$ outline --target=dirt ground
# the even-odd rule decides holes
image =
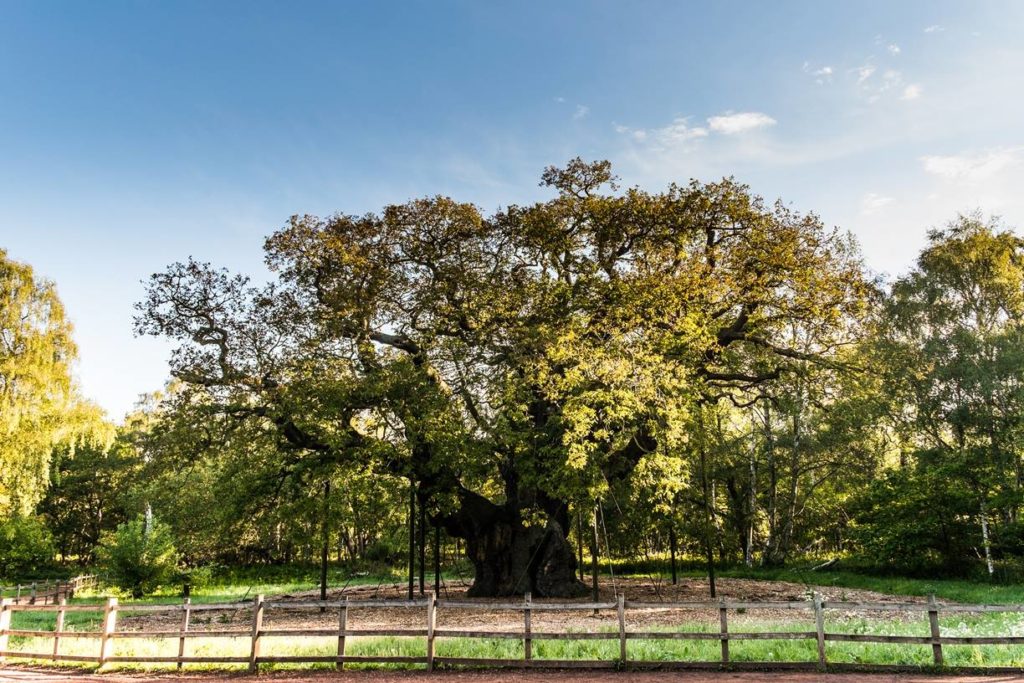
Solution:
[[[649,602],[704,601],[710,600],[706,580],[682,579],[676,587],[667,582],[630,578],[603,582],[600,601],[614,602],[616,592],[624,593],[627,600]],[[718,595],[728,599],[756,602],[783,601],[809,601],[809,587],[796,583],[723,578],[718,581]],[[437,628],[521,630],[520,611],[442,608],[437,613]],[[348,619],[348,628],[423,628],[424,618],[423,608],[387,609],[351,608]],[[615,618],[614,610],[605,610],[595,616],[592,611],[536,611],[533,615],[533,630],[590,630],[609,625]],[[718,610],[659,609],[626,611],[628,627],[667,626],[704,621],[718,628]],[[329,609],[325,614],[314,608],[293,610],[267,609],[263,628],[337,628],[338,611]],[[246,628],[252,619],[248,601],[235,609],[193,612],[189,630]],[[119,630],[172,630],[178,628],[181,613],[168,612],[125,615],[119,619]],[[788,609],[749,609],[742,614],[732,610],[729,615],[730,622],[740,624],[746,621],[778,622],[805,621],[813,617],[810,610]],[[920,602],[924,599],[843,588],[818,587],[825,600],[860,602]],[[329,599],[405,599],[405,587],[396,583],[377,586],[358,586],[330,592]],[[921,619],[920,613],[867,611],[856,615],[866,618],[895,619]],[[319,596],[318,590],[277,596],[265,595],[266,600],[289,602],[316,600]],[[466,587],[457,586],[441,592],[440,599],[465,599]],[[826,617],[850,616],[854,613],[829,610]],[[514,602],[518,600],[507,599],[476,599],[477,602]],[[548,602],[539,598],[536,603]]]
[[[329,672],[306,673],[290,672],[263,674],[253,677],[242,674],[229,675],[221,674],[90,674],[67,670],[17,668],[0,669],[0,683],[56,683],[60,681],[72,681],[78,683],[166,683],[170,681],[186,681],[190,683],[246,683],[250,681],[272,681],[276,683],[297,683],[303,680],[318,683],[544,683],[551,680],[560,683],[753,683],[757,682],[778,683],[856,683],[1004,683],[1024,681],[1024,675],[1010,674],[983,676],[942,676],[923,674],[800,673],[778,672],[661,672],[531,671],[441,672],[437,673],[366,671],[337,673]]]

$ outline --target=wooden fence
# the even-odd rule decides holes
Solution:
[[[13,604],[37,604],[46,605],[57,604],[62,599],[71,599],[77,591],[89,588],[95,588],[97,584],[97,575],[83,575],[65,580],[50,580],[29,582],[8,586],[0,586],[0,597],[8,596]]]
[[[815,592],[811,601],[775,602],[632,602],[620,595],[615,602],[559,603],[533,602],[528,593],[522,602],[500,603],[436,599],[432,594],[421,600],[266,601],[262,595],[243,603],[193,604],[188,600],[175,605],[121,604],[112,597],[103,605],[68,604],[62,599],[58,605],[27,604],[4,599],[0,605],[0,664],[7,658],[92,662],[102,665],[116,662],[157,663],[223,663],[246,664],[254,672],[263,663],[335,663],[339,669],[347,662],[367,662],[419,664],[431,670],[436,666],[491,666],[575,668],[656,667],[731,667],[730,642],[750,640],[804,640],[816,642],[817,662],[744,662],[762,668],[799,665],[826,668],[829,642],[916,644],[931,647],[933,664],[943,666],[943,645],[1023,645],[1024,636],[942,636],[939,627],[939,613],[1024,612],[1024,605],[979,605],[939,604],[932,596],[927,603],[860,603],[825,601]],[[926,636],[834,633],[825,629],[825,615],[827,610],[907,612],[927,613],[931,633]],[[630,659],[628,645],[631,640],[719,640],[721,657],[711,662],[649,661]],[[711,632],[627,630],[627,613],[652,610],[718,611],[719,629]],[[738,632],[729,630],[729,612],[765,609],[806,611],[814,619],[815,630],[788,632]],[[436,641],[448,638],[483,639],[511,639],[523,642],[523,657],[513,659],[449,657],[435,655]],[[617,657],[604,660],[570,660],[534,659],[533,642],[540,640],[610,640],[618,642]],[[451,610],[509,611],[522,613],[521,630],[508,631],[437,628],[438,612]],[[582,632],[532,630],[532,615],[548,611],[593,611],[615,616],[608,621],[609,630]],[[349,638],[391,636],[425,640],[425,656],[354,656],[345,652]],[[358,608],[386,610],[417,608],[423,610],[423,628],[357,628],[350,623],[349,610]],[[312,636],[337,638],[336,655],[267,656],[261,653],[261,646],[267,638],[299,638]],[[338,616],[336,628],[263,628],[265,615],[304,609],[330,610]],[[190,617],[198,611],[251,611],[249,628],[222,630],[190,630]],[[187,654],[187,641],[196,638],[243,638],[248,640],[248,656],[194,656]],[[117,629],[118,612],[143,613],[166,612],[179,614],[178,629],[137,631]],[[114,656],[112,642],[121,639],[163,639],[178,642],[176,656]],[[18,612],[56,612],[55,631],[11,628],[11,614]],[[103,613],[100,631],[65,631],[64,618],[67,612]],[[52,650],[45,652],[21,652],[7,647],[11,636],[52,638]],[[60,641],[69,638],[90,638],[98,641],[94,655],[61,654]]]

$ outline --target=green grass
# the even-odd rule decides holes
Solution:
[[[738,578],[769,581],[783,581],[804,584],[810,592],[815,586],[847,588],[872,591],[895,595],[926,596],[933,593],[940,599],[971,604],[1024,604],[1024,583],[944,578],[920,578],[881,574],[847,568],[815,571],[810,570],[815,563],[802,562],[782,567],[748,567],[741,565],[716,567],[716,575],[720,578]],[[608,570],[613,570],[616,577],[629,577],[640,579],[668,581],[670,574],[668,559],[660,556],[643,561],[602,561],[603,576],[609,576]],[[707,574],[702,562],[690,558],[679,562],[678,576],[691,579],[706,579]]]
[[[971,604],[1024,604],[1024,584],[998,584],[956,579],[927,579],[881,576],[845,571],[812,571],[795,568],[765,569],[730,568],[722,571],[719,575],[724,577],[787,581],[813,586],[841,587],[873,591],[895,595],[926,596],[933,592],[939,599]],[[688,571],[686,576],[704,576],[695,571]]]
[[[931,666],[931,648],[926,645],[846,643],[831,642],[827,644],[828,661],[833,664],[889,664]],[[629,640],[629,659],[643,661],[717,662],[721,655],[718,640],[664,640]],[[815,640],[734,641],[729,645],[732,662],[815,662],[817,655]],[[1013,613],[972,615],[952,615],[939,620],[943,635],[1024,635],[1024,615]],[[439,657],[520,659],[523,654],[522,641],[503,639],[438,638],[435,651]],[[826,617],[826,631],[838,633],[928,636],[929,628],[923,613],[903,622],[832,615]],[[618,658],[618,641],[614,640],[533,641],[534,659],[573,660],[591,659],[613,661]],[[1017,646],[945,646],[946,666],[999,666],[1024,667],[1024,649]],[[347,654],[369,656],[425,656],[425,638],[381,637],[350,637],[347,642]],[[261,655],[334,655],[336,646],[336,637],[264,637]],[[197,656],[248,656],[250,640],[245,636],[237,638],[190,638],[187,653]],[[114,656],[176,656],[176,638],[156,639],[113,640]],[[813,621],[771,622],[749,614],[730,615],[730,631],[814,631]],[[53,641],[47,638],[11,637],[11,649],[29,652],[51,652]],[[94,655],[99,648],[98,639],[62,639],[62,653]],[[717,632],[717,622],[693,621],[662,629],[643,628],[649,630]],[[117,664],[117,668],[148,668],[174,665]],[[36,623],[37,629],[53,628],[53,613],[36,615],[50,617],[50,624]],[[318,665],[277,665],[266,668],[314,668]],[[225,668],[231,665],[189,665],[189,668]],[[607,615],[611,623],[600,629],[614,632],[613,616]],[[380,664],[354,665],[380,668]]]
[[[1024,585],[1001,584],[945,579],[932,580],[863,574],[847,570],[813,572],[797,567],[770,569],[735,567],[719,570],[722,577],[788,581],[807,585],[808,594],[816,586],[869,590],[890,594],[924,596],[934,592],[941,600],[982,604],[1024,603]],[[307,568],[260,568],[247,571],[233,570],[192,591],[193,603],[244,602],[261,593],[269,596],[310,591],[316,587],[317,574]],[[893,664],[930,666],[932,659],[929,645],[827,643],[830,664]],[[721,654],[719,641],[665,640],[629,640],[629,656],[631,660],[717,662]],[[818,655],[813,640],[733,641],[730,645],[731,660],[737,662],[815,662]],[[944,636],[1024,636],[1024,614],[1006,613],[944,615],[940,621]],[[928,636],[927,617],[921,612],[906,620],[865,619],[826,612],[826,631],[838,633]],[[439,657],[520,659],[524,651],[520,640],[438,638],[435,651]],[[534,640],[534,659],[594,659],[612,661],[618,659],[618,640],[586,640],[570,641]],[[946,646],[944,650],[947,666],[1001,666],[1024,667],[1024,649],[1019,646]],[[424,638],[348,638],[348,654],[371,656],[424,656]],[[335,637],[283,638],[266,637],[263,642],[263,655],[333,655],[336,647]],[[752,611],[729,613],[731,631],[814,631],[813,621],[769,622]],[[188,640],[187,653],[198,656],[247,656],[249,649],[248,637],[228,639],[198,638]],[[177,639],[113,640],[116,656],[177,655]],[[329,579],[333,590],[346,585],[404,585],[404,575],[398,571],[379,570],[371,575],[355,576],[341,569],[333,569]],[[103,593],[81,593],[72,603],[97,605],[97,612],[67,612],[65,629],[78,631],[99,630]],[[14,612],[13,629],[52,630],[56,621],[54,612]],[[62,653],[92,655],[98,651],[98,639],[67,639],[61,640]],[[52,639],[11,637],[12,650],[51,652]],[[170,587],[139,602],[146,604],[181,604],[177,587]],[[717,632],[716,621],[679,623],[673,630]],[[217,618],[195,613],[193,623],[200,628],[223,628]],[[691,564],[680,574],[689,578],[703,578],[703,572]],[[215,665],[188,665],[188,669],[232,667]],[[123,668],[146,668],[142,664],[116,665]],[[122,605],[121,616],[132,613],[129,605]],[[293,665],[264,665],[268,668],[282,668]],[[628,575],[620,566],[615,576]],[[607,627],[614,630],[614,616]],[[639,579],[652,574],[636,574]],[[310,664],[301,668],[325,666]]]

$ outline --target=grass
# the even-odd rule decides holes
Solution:
[[[1024,585],[945,579],[925,579],[871,575],[846,570],[813,572],[797,567],[771,569],[732,567],[719,570],[720,577],[786,581],[804,584],[810,593],[814,585],[876,591],[889,594],[922,596],[933,593],[943,600],[979,604],[1024,603]],[[191,591],[194,603],[250,601],[256,594],[279,595],[312,590],[316,585],[315,568],[259,568],[249,571],[230,571]],[[929,645],[848,643],[830,642],[826,645],[830,664],[890,664],[931,666],[932,657]],[[629,640],[629,659],[640,661],[718,662],[721,654],[718,640],[658,640]],[[943,636],[1024,636],[1024,614],[1017,613],[951,614],[940,619]],[[812,640],[734,641],[729,644],[732,662],[816,662],[816,642]],[[837,633],[928,636],[927,617],[922,613],[905,620],[864,619],[826,612],[826,631]],[[524,655],[522,641],[507,639],[438,638],[435,649],[438,657],[520,659]],[[619,653],[618,640],[533,641],[534,659],[616,661]],[[945,664],[952,667],[1024,667],[1024,649],[1019,646],[945,646]],[[347,654],[365,656],[425,656],[425,638],[375,637],[349,637]],[[264,638],[262,655],[334,655],[337,644],[336,637]],[[239,638],[194,638],[188,640],[187,653],[196,656],[248,656],[250,643],[247,635]],[[112,640],[115,656],[175,656],[178,645],[177,638]],[[757,617],[755,609],[746,613],[730,612],[730,631],[814,631],[813,620],[776,623]],[[404,583],[403,572],[383,570],[357,575],[335,568],[328,579],[332,587]],[[66,630],[93,631],[100,627],[103,594],[83,593],[71,603],[97,605],[96,612],[68,612],[65,620]],[[56,617],[52,612],[14,612],[12,629],[53,630]],[[100,645],[97,638],[66,638],[61,641],[61,653],[95,655]],[[46,653],[52,651],[52,639],[11,637],[10,649]],[[146,604],[181,604],[176,586],[138,602]],[[671,630],[717,632],[718,624],[691,620],[674,626]],[[691,564],[680,573],[687,578],[703,578],[703,571]],[[222,628],[215,617],[211,623],[199,625],[205,617],[197,613],[193,622],[197,627]],[[233,668],[224,664],[192,664],[188,669]],[[268,665],[264,668],[315,668],[328,665]],[[143,664],[117,664],[116,668],[150,668]],[[406,665],[352,664],[352,668]],[[625,567],[618,567],[616,576],[628,575]],[[614,616],[609,614],[610,629],[614,630]],[[130,606],[124,605],[120,614],[130,613]],[[635,574],[639,578],[650,577],[650,573]],[[656,573],[667,575],[662,567]]]
[[[833,664],[889,664],[927,666],[931,665],[931,653],[928,645],[828,643],[828,661]],[[721,654],[718,641],[630,640],[629,659],[637,661],[717,662]],[[731,660],[735,662],[816,662],[816,646],[813,640],[756,641],[734,641],[730,645]],[[534,658],[540,660],[592,660],[615,661],[618,656],[618,642],[614,640],[544,641],[534,641]],[[453,638],[437,640],[435,653],[440,657],[522,659],[524,646],[518,640]],[[951,667],[1024,666],[1024,654],[1015,646],[948,646],[944,647],[946,665]],[[347,654],[365,656],[425,656],[425,645],[422,638],[349,638]],[[335,654],[336,639],[309,637],[300,640],[267,638],[263,641],[262,655],[322,656]],[[244,638],[193,639],[188,642],[188,654],[196,656],[248,656],[249,640]],[[177,652],[177,640],[114,640],[114,654],[118,656],[174,656]],[[61,651],[67,654],[95,655],[99,641],[90,639],[62,640]],[[52,640],[40,638],[26,638],[12,644],[12,649],[46,653],[52,648]],[[111,668],[164,668],[172,665],[118,664]],[[315,668],[316,664],[298,665],[262,665],[267,668]],[[232,665],[189,665],[189,668],[228,668]],[[354,664],[350,666],[379,668],[381,664]],[[803,630],[812,626],[792,624],[792,630]],[[862,633],[874,630],[864,626]],[[904,631],[890,628],[889,633]]]
[[[940,599],[971,604],[1015,604],[1024,603],[1024,584],[998,584],[956,579],[925,579],[890,576],[882,576],[845,571],[812,571],[795,568],[763,569],[749,569],[743,567],[725,569],[719,575],[724,577],[766,580],[788,581],[813,586],[841,587],[873,591],[895,595],[926,596],[933,593]],[[702,572],[687,572],[687,576],[703,576]]]
[[[737,578],[770,581],[784,581],[806,585],[809,595],[814,586],[838,587],[879,592],[894,595],[925,596],[934,593],[939,599],[970,604],[1024,604],[1024,582],[992,582],[967,579],[919,578],[880,574],[844,569],[811,570],[812,564],[794,565],[774,568],[737,566],[716,567],[716,575],[720,578]],[[652,561],[640,563],[632,562],[610,563],[616,576],[667,581],[669,574],[668,561],[655,557]],[[701,563],[694,561],[680,562],[679,577],[705,579],[706,571]]]
[[[887,664],[931,666],[932,657],[929,645],[848,643],[828,642],[827,649],[829,663],[853,665]],[[718,640],[650,640],[629,640],[629,659],[636,661],[718,662],[721,654]],[[817,652],[814,639],[802,640],[755,640],[730,642],[730,655],[733,662],[816,662]],[[950,615],[939,620],[943,636],[1024,635],[1024,613],[988,613],[976,615]],[[535,660],[618,660],[618,639],[565,641],[535,640],[532,646]],[[826,615],[826,631],[836,633],[928,636],[929,628],[923,613],[901,622],[834,615]],[[436,655],[440,657],[521,659],[524,653],[521,640],[497,639],[437,638]],[[1024,667],[1024,649],[1017,646],[945,646],[944,650],[947,667]],[[425,656],[425,639],[421,637],[348,637],[347,654],[363,656]],[[320,656],[335,654],[337,639],[333,637],[264,637],[261,655]],[[235,638],[196,638],[188,640],[187,653],[194,656],[248,656],[250,642],[247,636]],[[112,640],[114,656],[176,656],[178,640],[174,638]],[[734,632],[769,631],[814,631],[812,619],[778,623],[748,614],[730,614],[730,630]],[[11,637],[11,650],[46,653],[52,651],[52,640],[47,637]],[[67,654],[95,655],[100,645],[97,638],[62,639],[61,652]],[[660,629],[647,628],[643,630],[689,631],[717,633],[717,620],[695,620]],[[39,618],[33,628],[53,629],[53,613],[39,613],[31,616],[50,619],[45,625]],[[173,667],[173,665],[115,664],[111,667],[128,669]],[[267,664],[265,668],[316,668],[317,664]],[[231,664],[188,665],[192,668],[231,668]],[[607,613],[608,624],[602,630],[615,633],[613,613]],[[381,664],[354,664],[350,666],[380,668]]]

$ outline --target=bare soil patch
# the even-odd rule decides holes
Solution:
[[[676,587],[667,582],[630,578],[603,582],[600,592],[602,602],[614,602],[616,592],[624,593],[627,600],[649,602],[710,601],[707,581],[683,578]],[[800,583],[724,578],[718,581],[718,595],[727,599],[757,602],[810,601],[809,589]],[[522,613],[518,611],[444,608],[438,610],[437,628],[480,629],[518,631],[522,626]],[[423,628],[425,617],[423,608],[351,608],[348,622],[349,628]],[[615,610],[603,610],[596,615],[590,611],[536,611],[533,615],[533,629],[538,630],[598,630],[615,624]],[[718,629],[718,610],[667,609],[626,611],[628,627],[665,627],[704,622]],[[288,610],[270,609],[265,613],[264,628],[337,628],[338,610],[330,609],[323,613],[313,608]],[[197,630],[247,627],[251,618],[250,602],[240,602],[236,609],[194,611],[190,628]],[[758,621],[776,623],[805,622],[813,618],[810,610],[764,608],[729,613],[730,622]],[[858,602],[923,602],[923,598],[890,595],[871,591],[828,587],[816,587],[826,600]],[[328,599],[337,600],[347,597],[353,600],[402,599],[406,597],[405,587],[397,584],[373,586],[359,586],[330,591]],[[119,622],[119,630],[167,630],[177,628],[181,616],[170,613],[126,614]],[[829,610],[828,618],[854,615],[888,620],[921,618],[921,614],[872,611],[839,613]],[[316,590],[265,597],[277,603],[317,600],[320,593]],[[467,587],[455,586],[442,591],[439,599],[464,600]],[[475,599],[481,603],[519,602],[514,598]],[[574,601],[535,599],[535,603]],[[575,602],[588,602],[590,598],[581,598]]]

